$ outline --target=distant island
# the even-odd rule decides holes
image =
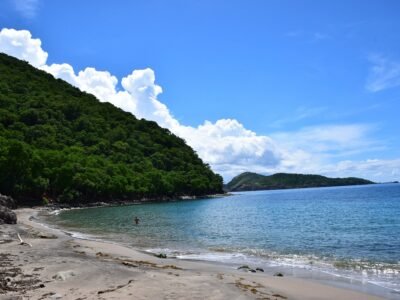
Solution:
[[[225,186],[225,191],[243,191],[268,190],[298,188],[323,187],[336,186],[361,185],[368,184],[374,184],[374,182],[364,179],[354,177],[342,178],[329,178],[324,176],[318,175],[293,174],[285,173],[278,173],[267,176],[250,172],[245,172],[235,177],[227,184]]]

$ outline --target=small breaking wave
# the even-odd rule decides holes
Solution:
[[[351,281],[357,281],[362,284],[368,283],[400,293],[400,283],[399,279],[400,273],[400,263],[380,263],[351,259],[335,259],[331,257],[319,257],[315,255],[281,254],[276,252],[257,249],[236,249],[219,247],[215,247],[204,251],[199,250],[187,251],[165,248],[156,248],[146,249],[145,252],[155,254],[163,253],[170,257],[185,260],[194,260],[223,263],[234,265],[246,264],[268,268],[278,268],[290,270],[301,270],[321,273]]]

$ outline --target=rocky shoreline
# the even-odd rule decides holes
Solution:
[[[199,196],[180,196],[175,198],[167,197],[150,198],[146,198],[131,200],[124,200],[100,201],[84,203],[67,203],[51,202],[41,206],[33,206],[36,207],[42,207],[47,209],[51,211],[63,209],[82,208],[107,207],[118,206],[122,206],[142,204],[149,203],[172,202],[181,201],[202,199],[207,198],[211,198],[226,197],[232,195],[229,193],[225,193],[223,194],[218,194]],[[11,197],[0,194],[0,224],[17,224],[17,217],[13,210],[18,208],[17,202]]]
[[[72,204],[64,203],[51,203],[41,206],[49,210],[71,209],[74,208],[89,208],[102,207],[123,206],[143,204],[150,203],[175,202],[180,201],[195,200],[211,198],[227,197],[231,195],[230,193],[226,193],[222,194],[218,194],[199,196],[181,196],[174,198],[169,197],[155,198],[145,198],[133,200],[122,200],[104,201],[100,201],[85,203],[70,203]]]
[[[17,222],[17,218],[16,214],[12,210],[12,209],[16,209],[17,207],[16,203],[13,198],[0,194],[0,225],[3,224],[16,224]]]

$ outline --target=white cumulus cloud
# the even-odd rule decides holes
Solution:
[[[34,66],[46,71],[56,77],[64,80],[84,91],[95,95],[100,101],[109,102],[118,107],[133,114],[137,117],[155,121],[161,126],[186,140],[189,145],[195,150],[204,161],[210,164],[213,170],[221,174],[227,180],[244,171],[250,171],[262,173],[285,172],[322,173],[328,175],[336,175],[340,172],[357,176],[369,175],[378,178],[378,174],[383,174],[384,170],[388,171],[385,178],[391,178],[398,175],[399,169],[399,160],[369,160],[360,162],[344,161],[337,163],[331,163],[330,158],[360,151],[366,148],[376,147],[375,143],[367,138],[371,128],[364,124],[328,125],[304,128],[294,132],[281,132],[270,136],[260,135],[246,128],[237,119],[221,119],[214,122],[206,121],[196,127],[183,125],[175,118],[166,105],[158,99],[163,90],[156,82],[155,72],[151,69],[134,70],[120,81],[117,77],[108,72],[89,67],[83,70],[77,71],[68,63],[46,65],[48,53],[41,48],[41,40],[32,38],[30,31],[25,30],[3,29],[0,33],[0,51],[27,61]]]
[[[280,164],[283,157],[281,152],[272,139],[266,136],[261,136],[245,128],[241,123],[234,119],[222,119],[213,123],[206,121],[197,127],[183,126],[176,127],[173,131],[178,135],[184,138],[199,154],[206,162],[210,163],[214,170],[222,174],[226,177],[231,177],[241,172],[256,169],[264,173]]]
[[[35,67],[39,67],[45,64],[47,60],[48,53],[44,51],[41,47],[41,39],[34,39],[29,31],[25,30],[18,30],[5,28],[0,31],[0,51],[23,60],[27,61]]]
[[[40,68],[51,74],[56,77],[62,79],[71,84],[75,86],[77,86],[77,82],[75,73],[73,68],[71,65],[64,63],[65,64],[60,64],[44,65],[44,64],[40,66]]]

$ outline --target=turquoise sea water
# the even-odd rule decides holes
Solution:
[[[181,259],[195,259],[216,261],[234,264],[246,263],[272,269],[283,268],[294,273],[298,270],[316,271],[382,287],[394,293],[400,292],[400,183],[362,186],[245,192],[222,198],[116,207],[69,210],[51,216],[49,222],[73,232],[88,235],[93,238],[107,239],[150,252],[163,252]],[[132,219],[136,216],[141,220],[139,225],[135,225]]]

